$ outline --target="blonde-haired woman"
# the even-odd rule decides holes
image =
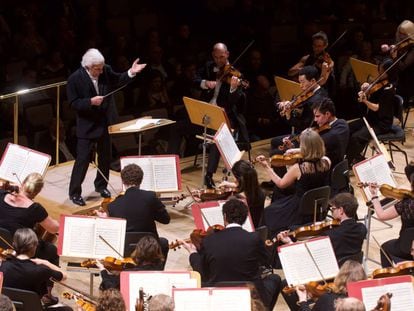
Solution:
[[[283,230],[287,229],[293,225],[299,225],[307,221],[298,212],[300,199],[306,191],[325,185],[330,171],[331,161],[325,155],[325,147],[322,139],[317,132],[310,129],[305,129],[300,136],[300,146],[299,150],[303,158],[297,163],[291,166],[285,175],[281,177],[276,174],[265,157],[261,155],[257,159],[263,166],[271,179],[279,189],[285,189],[294,185],[294,190],[292,194],[283,194],[275,195],[272,204],[265,208],[264,215],[264,221],[271,234],[276,234]]]

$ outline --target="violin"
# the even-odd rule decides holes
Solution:
[[[371,84],[365,89],[363,91],[366,95],[368,97],[379,90],[385,86],[389,84],[388,78],[383,80],[379,81],[375,83]]]
[[[194,190],[190,191],[191,196],[193,197],[194,201],[199,202],[223,200],[226,200],[230,196],[239,191],[237,190],[239,189],[232,187],[219,187],[221,188],[211,189],[204,189]]]
[[[136,266],[137,265],[133,258],[129,257],[118,259],[114,257],[108,256],[102,260],[102,263],[105,268],[106,269],[110,271],[121,271],[126,269],[130,269]],[[96,267],[97,260],[93,259],[93,260],[89,259],[80,263],[81,267],[92,268],[96,268],[97,266]]]
[[[292,153],[294,154],[278,155],[274,155],[270,158],[270,162],[272,167],[279,167],[283,166],[292,165],[298,162],[303,159],[303,157],[301,153]]]
[[[340,225],[340,221],[335,219],[331,220],[322,222],[300,227],[292,231],[288,232],[288,236],[290,236],[294,237],[298,239],[320,235],[323,232],[332,228]],[[272,238],[274,239],[269,239],[265,241],[265,245],[267,246],[271,246],[277,242],[278,241],[277,237]]]
[[[239,80],[239,85],[245,89],[249,87],[249,81],[245,80],[241,78],[242,76],[241,72],[239,71],[234,67],[230,64],[226,64],[228,65],[223,66],[217,74],[219,82],[220,81],[222,81],[227,83],[230,84],[233,76],[237,77]]]
[[[19,193],[19,186],[11,184],[10,183],[9,181],[5,181],[0,185],[0,189],[13,193]]]
[[[17,254],[15,250],[11,248],[9,249],[4,249],[0,247],[0,261],[3,261],[12,258],[16,257]]]
[[[319,282],[313,281],[311,281],[304,285],[306,289],[306,290],[314,299],[318,298],[324,294],[327,293],[333,292],[335,288],[335,286],[333,282],[325,282],[322,284]],[[296,286],[285,286],[282,290],[284,294],[289,295],[293,294],[296,290]]]
[[[370,311],[390,311],[391,309],[391,303],[392,293],[387,293],[383,295],[382,295],[377,302],[377,304],[375,308]]]
[[[321,133],[330,129],[331,127],[329,123],[327,123],[322,126],[318,127],[312,127],[311,129],[318,133]],[[288,144],[289,143],[283,143],[283,144],[278,146],[278,149],[282,151],[289,149]],[[289,139],[292,142],[296,141],[299,142],[301,133],[296,135]]]
[[[207,228],[207,230],[205,231],[201,229],[194,229],[192,233],[190,234],[190,238],[183,240],[187,243],[193,243],[196,247],[198,251],[201,247],[202,240],[207,236],[219,231],[223,230],[226,228],[224,226],[219,224],[215,224]],[[169,245],[169,249],[173,249],[174,251],[178,248],[179,249],[183,243],[182,241],[180,241],[176,240],[175,242],[171,242]]]
[[[87,311],[95,311],[96,309],[97,303],[91,300],[87,300],[80,294],[66,292],[62,292],[62,297],[71,300],[69,299],[74,299],[78,307],[79,306],[82,310]]]
[[[372,278],[374,279],[387,277],[413,274],[414,272],[414,261],[406,261],[408,262],[403,262],[393,267],[381,268],[375,269],[372,273]]]
[[[389,185],[388,184],[384,184],[379,187],[379,189],[381,193],[384,197],[391,198],[399,200],[408,199],[414,199],[414,192],[406,189],[397,188]],[[360,187],[367,187],[371,185],[373,183],[361,182],[357,184]]]
[[[323,52],[317,56],[315,62],[314,61],[314,66],[319,67],[317,68],[321,69],[323,63],[327,63],[328,64],[329,72],[333,62],[333,61],[328,52],[324,51],[326,52]]]

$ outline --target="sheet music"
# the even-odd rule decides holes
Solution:
[[[226,202],[222,201],[220,203],[219,201],[219,206],[215,207],[202,208],[200,212],[203,213],[204,217],[202,217],[204,228],[206,229],[210,226],[217,224],[223,225],[224,227],[224,221],[222,211],[223,206]],[[254,231],[248,217],[245,222],[242,226],[243,229],[249,232],[253,232]]]
[[[119,224],[119,219],[109,219],[97,218],[96,222],[95,239],[96,243],[95,244],[94,252],[96,256],[100,256],[100,258],[104,258],[106,256],[110,256],[118,258],[120,253],[123,257],[124,249],[124,243],[126,228],[126,221],[125,224],[125,229],[120,231]],[[99,236],[103,237],[117,252],[116,252],[103,241]]]
[[[211,298],[211,310],[234,311],[251,311],[251,298],[249,289],[234,289],[233,290],[227,289],[214,289]]]
[[[137,130],[146,128],[150,128],[152,126],[158,125],[162,123],[164,119],[157,119],[145,118],[141,118],[143,119],[139,119],[133,124],[120,128],[121,131],[133,130]]]
[[[214,139],[220,151],[221,155],[225,158],[225,162],[228,167],[226,168],[231,169],[235,162],[241,159],[243,152],[240,151],[227,125],[224,122],[215,135]]]
[[[188,290],[184,291],[180,290],[174,290],[173,296],[174,300],[175,307],[175,311],[195,311],[193,310],[202,311],[210,311],[210,289],[198,289],[196,290]],[[215,310],[221,310],[220,308]]]
[[[318,265],[318,267],[325,279],[335,277],[339,270],[332,246],[328,237],[320,239],[304,242],[300,242],[279,248],[279,255],[286,279],[289,285],[294,285],[305,284],[311,281],[318,281],[323,279],[315,264],[305,246],[306,242],[309,249]]]
[[[393,295],[391,298],[391,306],[393,311],[405,311],[409,309],[409,306],[414,306],[414,292],[412,283],[406,282],[400,283],[389,284],[382,286],[367,287],[361,289],[363,301],[367,310],[373,310],[377,304],[379,298],[386,293],[392,293]]]
[[[387,184],[393,187],[397,187],[395,181],[391,171],[385,158],[383,154],[379,154],[355,165],[354,168],[359,181],[362,182],[376,182],[378,185]],[[371,194],[368,187],[363,187],[364,194],[368,200],[371,200]]]

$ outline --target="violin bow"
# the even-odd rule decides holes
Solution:
[[[123,257],[113,246],[100,235],[98,237],[108,246],[121,258],[123,258]]]
[[[372,237],[375,242],[379,248],[382,253],[386,258],[392,266],[393,267],[397,266],[395,264],[395,263],[384,250],[381,246],[377,239],[372,234]]]
[[[320,275],[324,283],[327,284],[327,282],[318,265],[314,257],[310,251],[309,248],[307,244],[307,242],[304,242],[305,247],[312,260],[315,265],[316,269],[317,267],[318,272]]]
[[[96,305],[97,305],[97,301],[96,303],[97,298],[94,296],[88,294],[71,286],[70,286],[65,283],[61,281],[59,281],[51,277],[50,280],[51,281],[54,283],[60,284],[61,285],[81,295],[82,296],[86,297],[89,301],[90,302]]]
[[[208,227],[212,227],[211,226],[203,211],[203,209],[200,209],[200,213],[204,221],[206,222]]]
[[[14,250],[13,246],[5,239],[0,235],[0,239],[10,248]]]
[[[233,65],[241,58],[250,47],[254,44],[255,40],[252,40],[245,48],[238,56],[235,60],[234,59]]]
[[[348,31],[348,29],[344,30],[346,31],[343,31],[341,35],[329,46],[328,51],[332,50],[333,47],[345,36]]]

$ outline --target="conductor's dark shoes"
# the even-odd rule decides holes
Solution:
[[[110,198],[111,196],[111,194],[109,190],[105,188],[101,190],[96,190],[96,192],[99,192],[101,196],[101,197],[106,198]]]
[[[215,184],[213,180],[212,176],[207,174],[208,175],[205,175],[204,179],[204,183],[208,190],[209,189],[213,189],[215,186]]]
[[[75,195],[70,198],[74,204],[81,206],[85,206],[86,204],[82,197],[79,195]]]

